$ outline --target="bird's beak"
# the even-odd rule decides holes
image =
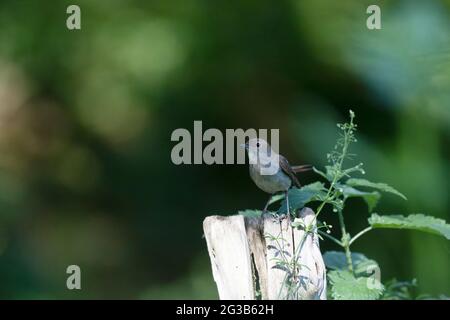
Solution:
[[[248,147],[248,143],[244,143],[246,144],[241,144],[240,147],[245,149],[248,150],[249,146]]]

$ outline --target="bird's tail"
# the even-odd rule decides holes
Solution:
[[[312,165],[301,165],[297,166],[293,166],[291,167],[294,172],[296,173],[308,171],[312,170]]]

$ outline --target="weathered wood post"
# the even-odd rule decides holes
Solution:
[[[294,300],[315,299],[326,299],[326,270],[319,247],[319,241],[315,225],[314,212],[308,208],[304,208],[298,214],[296,222],[305,226],[312,225],[311,232],[306,232],[301,228],[292,227],[290,216],[280,218],[269,215],[258,217],[246,217],[242,215],[226,216],[208,216],[203,223],[204,232],[212,267],[213,276],[217,286],[220,299],[224,300],[233,299],[253,300],[258,299],[290,299]]]

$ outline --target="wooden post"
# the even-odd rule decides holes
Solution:
[[[326,299],[326,270],[319,247],[319,241],[315,225],[314,213],[310,208],[305,208],[300,211],[296,220],[306,226],[312,224],[314,232],[306,233],[300,228],[291,227],[291,217],[285,216],[281,218],[265,215],[261,217],[245,217],[241,215],[229,216],[208,216],[203,223],[204,232],[212,267],[213,276],[217,286],[220,299],[224,300],[233,299],[245,300],[266,299],[289,299],[294,300],[317,299]]]

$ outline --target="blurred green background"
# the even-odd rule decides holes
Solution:
[[[202,220],[210,214],[233,214],[245,208],[262,208],[268,196],[254,186],[245,165],[173,165],[170,158],[172,130],[180,127],[193,131],[193,120],[202,120],[205,128],[280,128],[280,150],[294,164],[310,163],[322,167],[338,133],[335,123],[345,121],[350,107],[357,113],[358,142],[353,150],[365,165],[367,179],[389,183],[407,195],[409,202],[386,195],[375,211],[384,214],[424,213],[449,220],[450,64],[450,1],[337,1],[331,0],[235,1],[127,1],[123,0],[65,1],[3,0],[0,9],[0,298],[167,298],[176,299],[218,298],[202,233]],[[381,230],[366,234],[353,248],[380,262],[383,281],[396,277],[401,280],[419,279],[418,293],[450,294],[450,242],[433,235],[395,230]],[[364,202],[355,199],[346,215],[348,230],[353,234],[366,226],[368,214]],[[72,263],[82,267],[82,291],[66,290],[66,267]],[[66,6],[75,3],[81,6],[82,30],[69,32],[66,27]],[[372,3],[381,6],[382,30],[373,31],[366,29],[366,7]],[[302,183],[314,182],[318,177],[311,173],[300,175]],[[322,242],[322,249],[337,249],[332,243]],[[336,223],[332,212],[326,212],[327,222]]]

